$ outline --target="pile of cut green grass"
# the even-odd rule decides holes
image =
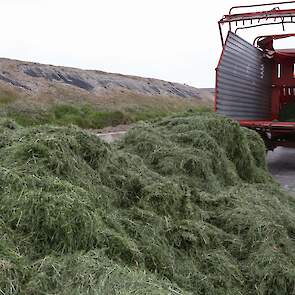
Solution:
[[[266,170],[264,144],[257,134],[241,128],[233,121],[207,113],[170,117],[153,123],[143,123],[130,130],[122,140],[114,145],[105,143],[95,136],[74,127],[53,127],[49,126],[22,128],[8,120],[1,120],[0,128],[0,293],[7,294],[167,294],[177,295],[210,294],[257,294],[262,295],[293,294],[295,289],[295,201],[279,189]]]

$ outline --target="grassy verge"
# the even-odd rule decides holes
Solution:
[[[209,102],[201,99],[181,99],[176,97],[162,96],[150,96],[138,95],[134,93],[116,93],[99,97],[73,92],[59,88],[50,89],[49,93],[44,93],[33,95],[17,92],[9,88],[4,88],[0,86],[0,117],[10,117],[20,125],[26,127],[42,125],[47,124],[61,126],[75,125],[87,129],[98,129],[111,126],[134,123],[140,121],[148,121],[159,118],[165,117],[172,114],[185,112],[189,110],[193,111],[207,111],[211,109]]]
[[[144,107],[138,107],[128,108],[121,110],[111,109],[97,110],[93,107],[89,105],[76,105],[63,104],[59,105],[56,105],[47,110],[30,112],[25,112],[9,111],[8,116],[24,127],[47,124],[63,126],[76,125],[82,128],[89,128],[98,129],[110,126],[116,126],[122,124],[128,124],[140,121],[147,121],[167,116],[175,113],[189,110],[193,112],[198,111],[209,111],[212,109],[207,106],[183,107],[177,108],[171,107],[161,108],[163,109],[148,106]]]

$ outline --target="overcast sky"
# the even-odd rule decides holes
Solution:
[[[234,5],[239,4],[268,2],[269,1],[239,0],[143,0],[0,0],[0,17],[1,37],[0,56],[15,59],[98,70],[150,77],[184,83],[199,87],[214,87],[214,72],[221,50],[217,21]]]

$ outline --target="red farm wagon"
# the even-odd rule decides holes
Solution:
[[[252,44],[238,35],[243,30],[267,26],[273,30],[278,27],[284,31],[286,26],[295,22],[295,1],[284,2],[233,7],[219,22],[220,33],[223,49],[216,71],[215,112],[230,117],[239,121],[241,126],[253,129],[260,133],[264,140],[268,149],[272,150],[278,146],[295,147],[295,49],[275,49],[275,42],[280,39],[295,38],[295,33],[274,34],[255,36]],[[224,39],[225,26],[227,35]]]

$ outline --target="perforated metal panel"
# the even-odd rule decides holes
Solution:
[[[271,68],[270,61],[263,57],[263,53],[245,40],[233,33],[229,32],[223,52],[220,63],[217,69],[216,108],[217,113],[239,120],[270,120],[271,116]]]

